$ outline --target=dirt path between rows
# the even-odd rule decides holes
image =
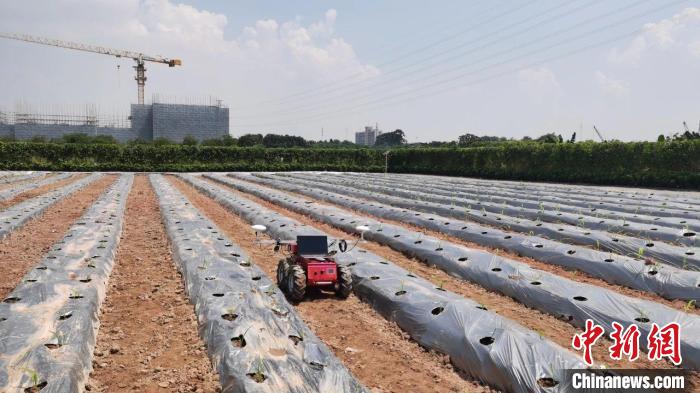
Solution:
[[[105,176],[46,209],[43,214],[27,223],[17,230],[9,234],[0,244],[0,295],[0,299],[6,297],[18,284],[21,278],[35,265],[39,263],[41,259],[58,240],[62,239],[69,229],[99,197],[109,185],[115,181],[116,175]]]
[[[436,231],[420,227],[407,223],[395,220],[374,217],[350,208],[294,192],[274,189],[303,199],[315,201],[317,203],[344,209],[358,216],[372,219],[389,224],[401,226],[417,232],[453,243],[462,245],[469,248],[482,250],[525,263],[534,268],[564,277],[572,280],[597,286],[611,290],[627,296],[653,301],[681,311],[688,312],[700,315],[700,307],[687,307],[688,303],[682,300],[669,300],[653,293],[638,290],[615,284],[612,284],[581,271],[567,269],[563,267],[537,260],[529,257],[521,256],[509,250],[484,246]],[[271,187],[251,182],[257,186],[267,188]],[[369,203],[376,203],[375,201],[364,199]],[[446,218],[447,222],[452,219]]]
[[[0,210],[6,209],[8,207],[22,202],[26,200],[49,192],[74,182],[88,175],[86,174],[75,174],[65,179],[49,184],[33,189],[17,195],[14,197],[4,201],[0,201]]]
[[[36,181],[42,180],[56,175],[58,173],[49,173],[48,175],[42,176],[17,181],[1,182],[0,183],[0,191],[6,190],[11,188],[31,182]]]
[[[376,313],[372,308],[353,295],[344,300],[323,296],[306,300],[295,306],[296,311],[322,341],[326,343],[360,381],[377,393],[436,392],[440,393],[457,392],[485,392],[491,390],[473,381],[464,380],[452,367],[446,357],[424,349],[412,340],[394,324],[389,322]],[[187,196],[194,206],[210,219],[235,242],[271,277],[275,277],[275,269],[282,254],[273,252],[272,247],[259,247],[254,245],[255,236],[248,223],[182,181],[171,176],[167,178]]]
[[[94,392],[219,392],[220,388],[217,375],[213,372],[204,344],[199,338],[196,317],[184,291],[183,281],[172,259],[156,196],[146,175],[137,175],[127,203],[123,233],[102,311],[93,364],[94,368],[87,386]]]
[[[427,265],[415,259],[411,259],[390,248],[368,240],[360,246],[380,256],[449,291],[456,293],[473,300],[485,306],[491,311],[516,322],[536,332],[545,338],[571,351],[571,341],[573,336],[582,331],[568,323],[535,309],[531,309],[511,298],[488,290],[476,284],[453,277],[437,267]],[[317,221],[309,217],[278,206],[249,194],[243,193],[205,178],[213,184],[223,187],[232,192],[307,225],[313,226],[335,237],[348,238],[354,235]],[[652,362],[642,356],[635,362],[611,360],[608,356],[608,346],[612,345],[610,340],[601,338],[593,349],[594,359],[612,368],[631,368],[635,369],[666,368],[672,367],[669,363],[661,362]]]

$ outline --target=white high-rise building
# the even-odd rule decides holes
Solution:
[[[359,145],[370,146],[374,145],[377,137],[382,134],[380,130],[379,132],[378,127],[365,126],[364,131],[356,132],[355,135],[355,144]]]

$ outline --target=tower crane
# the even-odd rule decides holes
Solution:
[[[0,38],[4,38],[39,44],[89,52],[114,56],[118,58],[132,58],[137,63],[134,67],[136,74],[135,80],[137,81],[138,93],[138,104],[144,104],[144,89],[146,80],[145,71],[145,62],[150,62],[168,64],[169,68],[181,65],[181,60],[165,58],[160,56],[152,56],[137,52],[124,50],[120,50],[97,46],[34,36],[25,34],[5,33],[0,32]]]
[[[595,125],[593,125],[593,128],[598,137],[600,138],[601,142],[606,142],[606,141]]]

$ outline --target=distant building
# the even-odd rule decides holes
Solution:
[[[381,135],[381,131],[379,131],[377,127],[366,126],[364,131],[356,132],[355,135],[355,144],[359,145],[368,146],[372,146],[375,144],[377,136]]]
[[[200,141],[219,138],[229,134],[229,109],[219,102],[209,105],[188,105],[155,102],[147,105],[131,104],[131,116],[117,124],[106,122],[94,115],[80,115],[76,116],[56,114],[8,113],[0,112],[0,137],[9,137],[19,140],[26,140],[36,137],[44,137],[48,139],[60,138],[64,135],[74,133],[86,134],[90,136],[109,135],[121,142],[137,139],[148,141],[163,138],[180,143],[187,136],[191,136]]]

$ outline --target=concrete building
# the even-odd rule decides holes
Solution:
[[[158,103],[145,105],[131,104],[130,122],[117,125],[102,125],[95,116],[82,116],[39,115],[15,114],[13,120],[11,114],[0,112],[0,137],[11,137],[18,140],[27,140],[37,136],[49,139],[59,138],[66,134],[79,133],[93,136],[110,135],[120,142],[141,139],[147,141],[163,138],[176,142],[182,142],[185,137],[189,135],[200,141],[222,137],[229,134],[229,109],[218,103],[214,105],[193,105]]]
[[[380,130],[379,132],[378,127],[365,126],[364,131],[356,132],[355,135],[355,144],[359,145],[368,146],[373,146],[375,143],[377,137],[382,134]]]

